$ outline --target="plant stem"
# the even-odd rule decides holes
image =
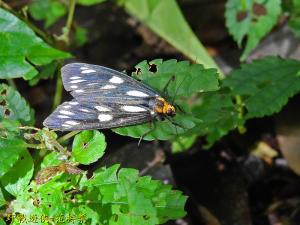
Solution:
[[[44,149],[45,147],[45,145],[43,144],[34,144],[26,143],[26,147],[28,148],[37,149]]]
[[[242,119],[244,114],[243,103],[240,95],[236,95],[235,97],[237,108],[238,106],[238,118]],[[246,130],[244,126],[239,125],[238,127],[238,131],[242,134],[246,132]]]
[[[73,20],[75,10],[76,0],[70,0],[70,2],[68,14],[66,25],[63,29],[63,31],[62,35],[58,37],[58,40],[62,40],[67,44],[69,44],[70,40],[69,41],[69,36]]]
[[[54,97],[52,109],[54,110],[60,103],[62,98],[62,93],[63,89],[62,80],[60,74],[61,73],[57,73],[57,75],[55,95]]]
[[[69,31],[71,28],[74,15],[75,7],[76,4],[76,0],[70,0],[71,4],[70,2],[70,6],[67,20],[66,26]]]
[[[17,89],[17,88],[13,79],[7,79],[8,84],[15,89]]]
[[[74,131],[67,133],[67,134],[61,137],[57,140],[59,143],[62,143],[74,136],[80,132],[81,131]]]

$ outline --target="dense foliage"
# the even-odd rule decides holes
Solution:
[[[0,215],[0,224],[5,224],[5,220],[13,224],[28,223],[56,223],[63,222],[73,224],[160,224],[172,219],[178,219],[185,215],[184,207],[187,197],[179,191],[173,190],[171,186],[155,180],[148,176],[140,176],[137,170],[130,168],[122,168],[117,164],[110,167],[102,167],[95,170],[91,176],[87,176],[87,172],[79,169],[80,165],[90,165],[104,156],[107,145],[104,134],[96,130],[77,133],[70,133],[60,137],[54,132],[42,127],[35,127],[35,115],[40,109],[32,109],[14,85],[13,79],[20,78],[27,80],[30,86],[37,85],[40,79],[49,79],[56,76],[58,86],[53,106],[57,106],[61,101],[60,67],[64,64],[63,60],[72,57],[67,48],[71,46],[83,46],[88,40],[86,29],[77,25],[72,27],[75,5],[86,7],[101,3],[105,4],[106,0],[71,0],[67,1],[53,0],[35,0],[19,12],[0,0],[0,71],[0,78],[4,80],[0,87]],[[176,104],[181,109],[173,120],[157,121],[155,130],[146,136],[144,140],[170,140],[174,152],[188,150],[201,136],[206,138],[206,149],[211,146],[232,130],[237,128],[242,131],[247,120],[271,115],[280,111],[290,97],[300,92],[300,62],[295,60],[270,57],[243,64],[225,77],[205,50],[185,20],[175,0],[120,0],[115,2],[119,7],[123,7],[129,14],[138,19],[188,57],[196,60],[197,64],[184,61],[158,59],[150,61],[143,61],[136,65],[132,77],[150,86]],[[239,46],[246,40],[241,60],[245,60],[250,53],[277,23],[279,17],[284,11],[291,14],[289,25],[299,37],[299,16],[296,8],[300,3],[294,0],[284,5],[278,0],[250,1],[228,0],[226,6],[226,24],[230,33]],[[117,134],[138,138],[150,129],[148,124],[114,129]],[[49,27],[66,16],[67,20],[61,36],[54,36],[46,32]],[[43,21],[45,31],[41,30],[35,25],[35,20]],[[163,93],[164,86],[173,75],[175,78]],[[73,28],[75,35],[69,35]],[[73,143],[70,138],[76,134]]]

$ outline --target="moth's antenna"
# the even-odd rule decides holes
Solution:
[[[173,98],[171,103],[173,104],[171,105],[174,105],[175,99],[179,89],[187,77],[186,75],[179,85],[176,90]]]
[[[176,80],[175,79],[175,75],[172,75],[169,79],[164,88],[163,89],[164,96],[166,92],[167,93],[167,97],[169,98],[169,94],[167,89],[169,85],[171,82],[172,81]]]

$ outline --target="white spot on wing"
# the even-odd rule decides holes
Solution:
[[[77,125],[81,123],[75,121],[69,120],[70,121],[67,121],[63,124],[73,125]]]
[[[100,88],[101,89],[113,89],[117,87],[114,85],[106,85]]]
[[[78,105],[80,103],[76,102],[69,102],[70,105]]]
[[[101,106],[95,106],[95,108],[99,111],[105,112],[110,111],[111,111],[109,108]]]
[[[133,91],[129,91],[125,93],[128,95],[138,97],[148,97],[149,95],[143,92],[139,91],[131,90]]]
[[[111,83],[120,84],[124,82],[124,80],[119,77],[115,76],[114,76],[108,81]]]
[[[80,67],[81,70],[88,70],[90,68],[84,67]]]
[[[99,121],[102,122],[108,121],[112,120],[113,116],[109,114],[99,114],[98,117]]]
[[[66,106],[62,106],[65,108],[67,109],[72,107],[69,105],[64,105]]]
[[[81,71],[82,74],[93,73],[91,72],[96,72],[96,70],[88,69],[86,70]]]
[[[97,85],[99,83],[88,83],[90,84],[86,84],[89,86]]]
[[[67,127],[67,128],[71,126],[67,124],[62,124],[63,127]]]
[[[74,76],[69,78],[72,80],[77,79],[78,79],[82,78],[78,76]]]
[[[85,112],[91,112],[89,110],[81,108],[80,110],[79,108],[80,111]]]
[[[73,115],[75,114],[71,112],[66,110],[60,110],[61,115],[62,114],[69,115]]]
[[[59,115],[56,117],[61,118],[71,118],[69,116],[63,115]]]
[[[138,106],[133,106],[125,105],[121,107],[121,109],[127,112],[140,112],[147,111],[146,109]]]
[[[83,90],[78,89],[80,90],[75,90],[76,93],[83,93],[85,91]]]
[[[74,81],[70,81],[70,83],[78,83],[86,81],[87,80],[72,80]]]
[[[70,87],[74,89],[79,87],[76,85],[71,85]]]

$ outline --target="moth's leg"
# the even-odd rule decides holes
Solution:
[[[150,123],[150,129],[143,134],[140,138],[138,143],[138,147],[145,136],[146,136],[154,130],[155,130],[156,126],[154,121],[152,120]]]
[[[177,134],[177,127],[179,127],[183,129],[187,129],[185,130],[189,129],[185,127],[180,124],[179,124],[172,119],[168,117],[164,117],[175,126],[176,132]]]
[[[171,81],[175,81],[175,75],[172,75],[168,81],[163,89],[163,92],[165,96],[170,97],[168,93],[168,90],[167,89],[169,85],[171,82]]]
[[[176,108],[180,110],[179,111],[183,113],[184,114],[188,114],[177,104],[175,104]]]

